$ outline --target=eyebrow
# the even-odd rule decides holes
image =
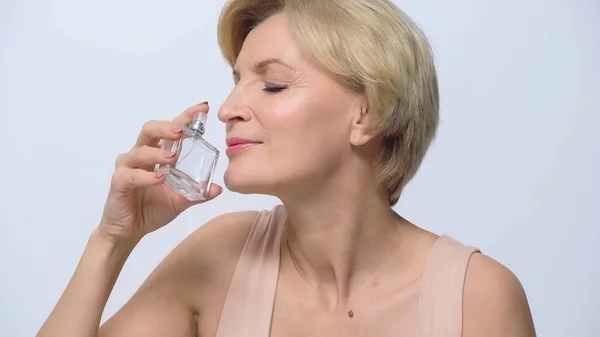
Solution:
[[[269,65],[272,64],[278,64],[283,66],[289,69],[289,70],[296,71],[296,68],[293,67],[279,58],[269,58],[258,62],[254,65],[254,69],[258,70],[264,68]],[[239,71],[234,68],[232,72],[234,76],[239,77],[240,75]]]

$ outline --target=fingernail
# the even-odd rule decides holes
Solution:
[[[201,105],[208,104],[208,102],[206,101],[203,102],[197,105]]]
[[[164,175],[164,173],[162,172],[156,172],[154,176],[157,179],[159,179],[163,177]]]
[[[172,152],[166,152],[165,154],[165,158],[172,158],[174,157],[176,153]]]
[[[178,126],[171,128],[171,131],[174,133],[180,133],[182,130],[182,128]]]

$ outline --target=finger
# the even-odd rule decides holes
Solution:
[[[136,142],[134,148],[144,146],[158,147],[159,141],[163,139],[176,140],[180,139],[182,136],[182,130],[179,124],[175,123],[171,121],[149,121],[144,124]]]
[[[111,183],[111,188],[116,191],[123,193],[127,193],[132,191],[139,187],[161,184],[166,180],[164,173],[160,172],[151,172],[141,169],[118,169],[113,175]]]
[[[188,108],[182,113],[174,119],[173,118],[173,122],[177,125],[188,125],[191,123],[198,112],[208,113],[209,109],[208,102],[204,102],[197,105]]]
[[[157,164],[166,165],[173,165],[177,162],[176,153],[162,150],[163,149],[143,145],[143,146],[134,148],[130,151],[124,154],[120,155],[117,159],[115,166],[116,169],[123,168],[140,168],[148,170],[152,168]]]

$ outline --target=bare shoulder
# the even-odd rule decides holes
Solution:
[[[207,222],[192,233],[173,250],[168,258],[172,263],[181,267],[182,272],[191,273],[190,277],[197,281],[201,279],[208,282],[210,278],[219,278],[225,274],[231,274],[240,256],[250,231],[258,213],[257,211],[243,211],[220,215]]]
[[[535,331],[529,306],[525,292],[520,282],[513,272],[497,261],[483,254],[477,253],[471,257],[465,278],[463,312],[464,316],[463,337],[476,337],[483,336],[494,337],[498,336],[527,337],[535,337]]]
[[[256,211],[223,214],[212,219],[192,233],[175,248],[167,256],[155,269],[126,304],[100,328],[99,336],[160,336],[164,335],[177,336],[196,336],[196,314],[209,303],[222,301],[249,233],[257,215]]]
[[[202,248],[197,246],[200,242],[206,247],[216,248],[221,247],[230,249],[233,248],[243,248],[238,246],[244,244],[252,226],[258,214],[258,211],[241,211],[239,212],[225,213],[210,220],[190,234],[181,244],[183,248]]]

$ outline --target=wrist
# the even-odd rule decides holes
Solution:
[[[107,231],[105,226],[100,225],[92,232],[89,239],[89,243],[95,246],[103,247],[103,249],[107,250],[111,253],[124,253],[128,255],[135,247],[140,242],[141,238],[135,237],[131,237],[123,238],[116,236],[112,235]]]

